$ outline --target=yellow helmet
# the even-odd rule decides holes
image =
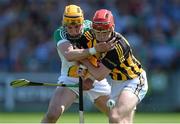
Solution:
[[[66,6],[64,11],[62,24],[66,26],[66,25],[73,24],[83,24],[84,19],[83,15],[83,11],[82,10],[79,6],[73,5],[70,5]]]

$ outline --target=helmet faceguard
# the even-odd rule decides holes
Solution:
[[[93,22],[92,27],[94,30],[102,31],[103,30],[108,30],[112,28],[113,26],[114,28],[114,19],[112,14],[111,11],[104,9],[99,9],[101,10],[97,10],[93,18]]]

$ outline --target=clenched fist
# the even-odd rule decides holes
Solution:
[[[107,52],[113,49],[117,42],[116,43],[115,38],[111,39],[110,41],[106,42],[100,42],[96,44],[95,48],[97,52]]]

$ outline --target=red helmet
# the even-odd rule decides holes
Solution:
[[[104,9],[99,9],[101,10],[97,10],[93,18],[93,21],[92,28],[96,30],[107,30],[111,28],[113,25],[114,27],[114,19],[112,14],[111,11]]]

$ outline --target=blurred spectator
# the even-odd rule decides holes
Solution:
[[[174,60],[175,60],[177,51],[176,50],[172,45],[173,44],[168,43],[167,40],[166,36],[159,27],[159,31],[158,28],[152,33],[152,38],[149,44],[150,50],[151,52],[150,53],[151,57],[150,55],[151,70],[153,68],[159,67],[159,66],[166,69],[170,69],[172,65]]]

